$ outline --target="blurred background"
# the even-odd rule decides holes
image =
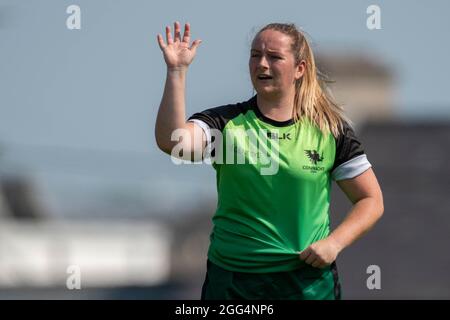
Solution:
[[[384,193],[385,215],[373,230],[338,257],[338,266],[345,299],[450,299],[450,197],[450,97],[448,87],[450,46],[444,35],[450,28],[450,2],[444,1],[289,1],[151,1],[32,1],[0,0],[0,299],[199,299],[206,268],[206,256],[217,197],[214,170],[208,164],[176,165],[157,148],[154,138],[154,125],[165,81],[165,64],[155,37],[175,21],[191,23],[193,39],[203,40],[188,74],[186,115],[216,106],[250,99],[253,93],[247,66],[251,40],[258,29],[270,22],[294,22],[310,35],[320,69],[336,81],[331,86],[337,101],[342,103],[353,122]],[[342,220],[351,206],[340,189],[333,183],[331,216],[334,227]],[[381,290],[369,290],[366,284],[370,264],[381,268]],[[74,3],[80,7],[81,29],[69,30],[65,21],[72,15],[65,10]],[[367,8],[373,4],[379,5],[381,29],[369,30]],[[68,289],[77,269],[80,276],[81,289]]]

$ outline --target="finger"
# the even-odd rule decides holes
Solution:
[[[190,24],[188,23],[186,23],[185,26],[184,34],[183,38],[183,42],[187,43],[189,46],[190,40]]]
[[[197,47],[201,44],[202,40],[195,40],[190,48],[191,52],[192,50],[195,55],[196,51]]]
[[[307,258],[305,261],[305,263],[309,264],[311,265],[316,259],[317,258],[315,254],[313,253],[311,253]]]
[[[317,259],[311,264],[313,266],[311,267],[318,268],[321,266],[321,262]]]
[[[311,253],[311,251],[309,247],[307,249],[303,250],[300,254],[300,259],[304,261],[305,260],[306,260]]]
[[[167,43],[168,45],[173,44],[173,41],[170,30],[170,26],[166,26],[166,37]]]
[[[163,50],[166,48],[166,44],[164,42],[162,35],[158,34],[157,36],[157,40],[159,45],[162,51]]]
[[[175,36],[174,39],[175,42],[181,42],[181,33],[180,24],[178,21],[174,23]]]

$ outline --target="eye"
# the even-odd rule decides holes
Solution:
[[[277,59],[282,59],[282,57],[276,56],[271,56],[272,58]]]

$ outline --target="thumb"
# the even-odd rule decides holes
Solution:
[[[300,256],[299,256],[301,260],[305,260],[310,254],[310,247],[307,247],[307,248],[299,252],[300,254]]]
[[[202,43],[202,40],[195,40],[192,44],[190,48],[191,52],[192,50],[195,55],[196,51],[196,50],[198,46]]]

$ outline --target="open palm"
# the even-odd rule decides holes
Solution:
[[[195,56],[197,48],[201,42],[201,40],[195,40],[190,47],[190,26],[187,22],[185,25],[185,29],[183,38],[181,40],[181,31],[179,22],[174,23],[175,32],[175,36],[173,40],[170,29],[170,26],[166,26],[166,35],[167,43],[164,42],[162,35],[158,34],[157,38],[159,46],[163,52],[164,58],[168,68],[173,69],[183,68],[187,68],[193,60]]]

